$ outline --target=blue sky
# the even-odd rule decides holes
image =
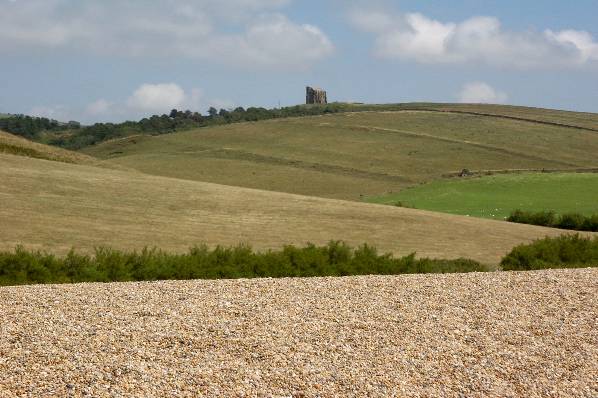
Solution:
[[[419,101],[504,103],[598,112],[598,2],[591,0],[561,1],[463,0],[445,1],[275,0],[0,0],[0,112],[36,114],[61,120],[100,121],[119,121],[167,111],[173,107],[203,111],[210,107],[294,105],[303,101],[305,84],[327,88],[330,100],[385,103]]]

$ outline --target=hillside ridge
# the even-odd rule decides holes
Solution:
[[[434,112],[418,109],[396,111],[388,110],[340,113],[300,118],[285,118],[201,128],[172,134],[139,137],[107,142],[86,148],[84,152],[109,162],[151,174],[313,196],[354,200],[401,190],[418,184],[440,179],[447,174],[466,170],[514,170],[589,169],[597,167],[598,137],[592,130],[566,128],[551,124],[540,124],[508,118],[482,117],[468,113]]]
[[[35,142],[0,130],[0,153],[6,153],[21,156],[69,163],[92,164],[99,161],[88,155],[78,152],[71,151]]]
[[[185,251],[195,244],[222,245],[228,246],[247,243],[259,250],[281,247],[288,244],[303,245],[308,242],[324,244],[332,240],[342,240],[351,245],[371,244],[386,252],[401,256],[416,252],[419,257],[448,258],[464,257],[494,265],[516,245],[547,236],[559,236],[563,231],[546,228],[379,205],[311,197],[154,176],[83,165],[61,163],[0,154],[0,176],[3,205],[0,209],[0,219],[5,227],[0,230],[0,248],[9,250],[22,243],[28,248],[49,250],[57,254],[64,254],[72,248],[89,252],[99,246],[110,246],[116,249],[140,249],[153,246],[172,251]],[[32,219],[36,219],[36,228],[30,228]]]
[[[544,161],[551,162],[565,166],[574,167],[578,167],[579,165],[546,158],[522,153],[502,148],[473,141],[453,139],[435,136],[433,135],[404,130],[385,128],[380,127],[362,126],[358,125],[352,127],[357,127],[369,130],[374,130],[395,133],[441,141],[449,143],[463,144],[479,148],[490,151],[503,153],[509,155],[536,161]]]
[[[578,129],[590,131],[598,132],[598,128],[587,127],[576,125],[567,124],[563,123],[553,122],[542,120],[519,117],[506,115],[502,114],[477,112],[469,111],[450,110],[430,109],[422,108],[423,111],[446,113],[465,114],[479,116],[501,118],[519,121],[529,122],[531,123],[548,125],[567,128]],[[537,109],[543,109],[542,107]]]

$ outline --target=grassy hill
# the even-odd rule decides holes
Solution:
[[[90,164],[98,163],[96,159],[84,154],[66,150],[37,143],[28,140],[2,131],[0,131],[0,153],[5,153],[41,159],[51,160],[69,163]]]
[[[598,131],[590,130],[598,125],[598,115],[528,108],[488,105],[405,104],[356,107],[350,109],[366,111],[218,126],[159,136],[140,135],[107,142],[87,148],[83,152],[110,162],[155,175],[323,197],[358,200],[366,196],[382,195],[441,178],[445,174],[462,170],[545,169],[565,170],[598,166]]]
[[[460,112],[489,115],[502,116],[524,119],[531,121],[560,124],[590,129],[598,131],[598,114],[585,112],[577,112],[519,106],[505,105],[479,104],[428,104],[420,107],[442,111],[455,112]]]
[[[0,195],[2,199],[0,210],[0,249],[11,249],[20,243],[29,248],[47,249],[62,255],[72,248],[88,251],[100,245],[108,245],[118,249],[128,249],[155,246],[168,250],[185,251],[191,246],[200,243],[230,245],[246,242],[259,249],[278,248],[286,244],[325,243],[331,240],[343,240],[353,245],[371,243],[381,250],[403,255],[416,251],[418,255],[439,258],[465,257],[495,265],[504,254],[517,244],[548,235],[552,236],[562,233],[552,229],[379,205],[301,196],[240,188],[81,165],[62,163],[0,153]]]
[[[369,203],[396,204],[401,201],[401,204],[427,210],[489,218],[503,219],[517,209],[532,211],[554,211],[561,214],[574,212],[586,215],[598,214],[598,173],[540,173],[536,174],[518,174],[496,175],[479,178],[442,180],[408,189],[398,193],[368,198]]]

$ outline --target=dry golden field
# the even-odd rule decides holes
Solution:
[[[248,243],[257,249],[278,248],[286,244],[325,243],[331,240],[343,240],[353,245],[368,243],[399,256],[415,252],[421,257],[446,258],[466,257],[490,264],[497,264],[502,256],[517,244],[546,236],[559,235],[562,231],[532,226],[386,206],[286,194],[147,175],[140,173],[56,162],[0,153],[0,241],[1,249],[11,249],[19,244],[64,255],[71,247],[87,252],[100,245],[126,249],[152,246],[175,251],[183,251],[196,244],[229,245]]]
[[[51,160],[68,163],[89,164],[99,164],[98,160],[90,156],[77,152],[70,151],[59,148],[36,143],[28,140],[0,130],[0,153],[6,153],[31,157],[34,158]]]

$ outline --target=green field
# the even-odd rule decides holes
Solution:
[[[156,136],[142,135],[107,142],[86,148],[83,152],[111,163],[155,175],[314,196],[354,200],[386,194],[442,178],[444,174],[463,170],[557,169],[562,170],[598,167],[598,132],[580,128],[572,128],[491,116],[416,110],[386,111],[356,112],[225,125]],[[499,112],[516,117],[526,116],[547,121],[598,125],[596,115],[528,108],[471,106],[465,107],[454,105],[457,111]],[[421,103],[410,107],[432,107]]]
[[[446,213],[498,219],[504,219],[515,209],[531,211],[554,211],[561,214],[571,212],[587,215],[598,214],[598,173],[538,173],[536,174],[515,174],[487,176],[479,178],[451,179],[433,182],[405,190],[399,193],[366,198],[369,203],[396,204],[400,201],[402,205]]]

